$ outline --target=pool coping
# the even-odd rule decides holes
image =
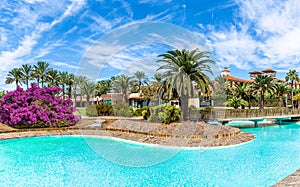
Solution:
[[[279,187],[294,186],[300,186],[300,168],[293,173],[289,175],[272,186],[273,187]]]

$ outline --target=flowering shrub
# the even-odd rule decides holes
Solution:
[[[3,96],[0,100],[0,122],[16,128],[39,127],[60,127],[64,126],[75,125],[79,118],[72,113],[76,110],[72,105],[71,100],[64,100],[56,95],[60,92],[60,87],[55,87],[51,88],[49,87],[39,88],[34,82],[29,89],[25,91],[19,86],[15,91],[9,92]]]

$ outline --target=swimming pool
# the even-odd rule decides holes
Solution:
[[[202,151],[194,150],[185,150],[174,152],[174,150],[157,147],[151,147],[102,138],[73,136],[58,136],[26,138],[0,141],[0,183],[7,186],[97,186],[212,186],[269,186],[284,178],[300,167],[300,125],[294,124],[285,126],[248,129],[242,129],[257,135],[256,140],[240,146]],[[163,162],[146,167],[129,167],[122,164],[118,164],[105,156],[101,157],[87,144],[86,140],[95,143],[108,154],[115,155],[117,160],[125,157],[124,164],[126,160],[139,161],[142,157],[144,163],[161,153],[171,157]],[[145,154],[139,155],[132,154],[135,149],[148,150]],[[122,149],[117,149],[120,145],[124,145]],[[153,150],[152,154],[149,150]]]

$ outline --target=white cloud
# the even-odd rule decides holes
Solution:
[[[173,1],[171,0],[139,0],[139,3],[143,4],[147,3],[152,4],[158,4],[161,3],[159,4],[163,3],[163,4],[167,3],[171,3]]]
[[[61,67],[65,67],[63,68],[67,67],[67,68],[76,70],[78,67],[77,65],[71,65],[70,63],[60,62],[52,62],[53,65]]]
[[[2,51],[0,55],[0,61],[6,62],[7,66],[13,66],[17,63],[23,63],[24,59],[21,59],[21,57],[25,57],[31,53],[34,46],[40,38],[42,33],[46,31],[51,29],[53,26],[62,21],[68,16],[70,16],[81,8],[84,4],[86,0],[72,0],[70,5],[68,5],[66,9],[61,16],[54,20],[50,23],[38,22],[37,19],[37,13],[32,10],[30,10],[28,6],[20,4],[21,8],[17,10],[20,16],[16,17],[12,20],[12,24],[16,25],[16,27],[23,28],[25,27],[32,30],[32,32],[24,36],[24,39],[18,45],[15,49],[12,50]],[[45,2],[43,1],[38,1],[27,1],[30,3]],[[10,67],[2,66],[1,69],[3,70]],[[46,50],[42,53],[47,54]],[[1,35],[1,39],[5,36]],[[37,56],[42,56],[41,54]]]
[[[278,0],[267,0],[263,1],[259,0],[234,0],[238,6],[235,12],[235,22],[231,24],[225,25],[220,29],[213,26],[206,26],[208,32],[206,36],[200,36],[206,43],[214,53],[220,63],[227,65],[233,65],[241,69],[249,70],[253,68],[253,66],[261,68],[266,68],[266,67],[283,69],[284,68],[288,69],[297,64],[299,64],[300,56],[300,11],[300,1],[296,0],[288,0],[284,1]],[[204,30],[203,26],[200,24],[201,30]]]

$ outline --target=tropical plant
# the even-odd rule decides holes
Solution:
[[[125,104],[127,101],[127,94],[129,89],[132,84],[132,82],[131,77],[127,76],[123,74],[121,75],[116,76],[113,82],[114,83],[114,87],[120,91],[123,95],[123,100],[122,100]]]
[[[17,88],[19,85],[20,84],[21,84],[22,77],[22,73],[20,68],[13,68],[12,70],[8,72],[5,83],[8,84],[15,83]]]
[[[168,104],[163,104],[154,107],[150,107],[150,114],[149,118],[146,115],[147,111],[146,113],[145,111],[143,117],[148,119],[150,122],[162,122],[166,124],[170,124],[170,123],[179,121],[180,119],[181,114],[180,109],[177,108]]]
[[[28,64],[24,64],[26,65],[22,65],[20,69],[21,73],[22,73],[22,77],[21,79],[22,83],[25,83],[26,85],[27,90],[29,86],[29,81],[33,79],[32,76],[32,74],[33,66],[32,66]]]
[[[50,70],[49,63],[41,61],[39,61],[35,66],[34,64],[33,71],[33,77],[37,79],[37,84],[41,83],[41,87],[44,87],[44,84],[47,78],[48,78],[47,75],[48,77],[48,73]]]
[[[192,85],[193,81],[197,83],[201,91],[205,94],[209,88],[209,77],[203,72],[212,73],[210,66],[215,63],[210,57],[211,53],[206,51],[200,51],[197,49],[190,51],[185,49],[169,51],[166,53],[158,56],[163,58],[157,61],[165,63],[157,70],[165,70],[163,77],[168,85],[172,85],[176,90],[179,95],[180,99],[181,108],[182,114],[182,118],[184,121],[188,120],[188,98],[193,95],[194,90]]]
[[[299,109],[300,103],[300,94],[296,94],[298,95],[293,96],[292,100],[295,101],[297,101],[297,105]]]
[[[136,85],[138,90],[136,91],[140,92],[141,90],[141,86],[145,85],[146,83],[147,85],[148,80],[146,75],[144,71],[137,71],[134,73],[134,77],[136,80]]]
[[[295,84],[295,82],[300,80],[299,77],[299,76],[296,70],[295,69],[293,70],[289,70],[289,71],[286,76],[285,78],[287,82],[290,81],[291,89],[291,98],[293,98],[294,82]],[[292,100],[292,108],[294,108],[294,104]]]
[[[59,78],[59,72],[56,70],[52,68],[48,71],[47,76],[47,82],[48,82],[50,87],[57,86],[58,86],[60,81]]]
[[[83,107],[83,103],[82,101],[83,95],[82,91],[81,87],[82,88],[84,83],[88,82],[88,81],[87,77],[83,76],[75,76],[74,79],[73,91],[74,101],[75,106],[77,106],[77,104],[75,103],[77,103],[76,99],[79,94],[80,100],[80,107]]]
[[[274,93],[275,89],[276,80],[272,77],[268,75],[260,75],[260,74],[256,76],[252,85],[251,84],[254,93],[259,93],[260,95],[260,109],[263,109],[264,107],[264,97],[266,92]]]
[[[132,117],[133,115],[130,110],[130,106],[126,103],[122,102],[118,102],[118,103],[112,106],[113,107],[114,115],[117,116]]]
[[[248,102],[243,99],[239,97],[233,97],[228,100],[229,101],[224,102],[224,105],[234,107],[232,108],[237,109],[241,106],[247,106],[248,104]]]
[[[102,96],[100,95],[105,94],[110,90],[111,90],[113,85],[113,81],[110,79],[107,79],[99,81],[98,82],[96,86],[95,95],[98,96]]]
[[[237,97],[239,97],[244,100],[247,101],[249,107],[250,107],[250,103],[251,101],[256,99],[253,94],[253,90],[251,89],[251,85],[248,83],[243,82],[239,82],[237,83],[236,83],[232,91],[233,95]],[[242,109],[246,108],[245,107],[245,105],[241,105]]]
[[[65,99],[65,89],[68,79],[68,72],[66,71],[62,72],[59,72],[59,83],[61,86],[63,99]]]
[[[276,92],[278,93],[279,99],[279,107],[282,107],[283,105],[283,95],[289,92],[289,90],[290,90],[288,85],[285,83],[279,83],[279,82],[275,85],[276,87]]]
[[[73,74],[68,73],[67,80],[66,81],[66,85],[68,89],[68,98],[71,99],[72,95],[72,88],[74,84],[75,79],[75,75]]]
[[[86,109],[86,115],[89,117],[97,117],[98,116],[97,105],[93,104],[92,105],[88,105]]]
[[[226,87],[227,81],[225,77],[224,79],[224,77],[220,75],[216,77],[214,78],[216,79],[212,80],[212,87],[215,95],[222,95],[226,94],[226,90],[227,86]]]
[[[82,94],[86,96],[87,105],[91,104],[90,103],[90,98],[94,97],[95,88],[96,86],[94,82],[90,81],[86,82],[84,82],[81,86],[81,88]]]
[[[29,89],[25,90],[18,86],[15,91],[9,92],[3,96],[0,100],[0,122],[7,125],[18,128],[39,127],[57,127],[73,125],[80,119],[74,115],[75,109],[71,104],[71,100],[64,100],[57,96],[60,90],[59,86],[51,88],[49,87],[39,88],[34,82]]]

